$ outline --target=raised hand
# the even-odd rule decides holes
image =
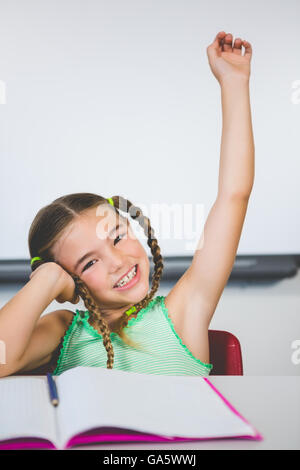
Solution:
[[[250,64],[252,56],[252,48],[249,42],[236,37],[233,45],[232,43],[233,37],[231,33],[226,34],[223,30],[217,34],[217,35],[212,43],[207,48],[207,54],[210,67],[214,75],[220,84],[222,84],[224,80],[239,78],[249,80],[250,74]],[[242,56],[242,45],[245,49],[245,53]]]

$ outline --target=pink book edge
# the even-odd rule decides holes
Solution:
[[[88,444],[100,442],[162,442],[175,442],[198,441],[209,440],[234,439],[263,440],[263,436],[241,415],[210,381],[206,377],[202,377],[206,382],[222,400],[227,405],[229,409],[254,430],[255,434],[254,436],[246,435],[243,436],[217,437],[192,438],[180,437],[166,437],[157,435],[145,434],[104,434],[106,433],[98,434],[97,433],[84,436],[80,435],[72,437],[66,444],[65,449],[69,448],[75,445],[82,444]],[[5,444],[0,444],[0,450],[32,448],[34,444],[34,448],[48,448],[55,449],[55,446],[51,442],[32,439],[29,441],[8,442]]]
[[[253,436],[249,436],[250,439],[259,440],[263,440],[263,437],[252,424],[241,415],[233,406],[220,392],[205,376],[204,379],[210,386],[215,392],[224,402],[229,408],[233,413],[234,413],[247,424],[255,431],[255,435]]]

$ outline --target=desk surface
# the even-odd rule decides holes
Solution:
[[[74,449],[101,449],[105,450],[124,449],[132,450],[145,449],[164,449],[168,450],[193,449],[278,449],[300,449],[300,376],[210,376],[209,379],[232,404],[262,435],[264,439],[260,441],[237,440],[232,439],[179,443],[149,443],[107,444],[79,447]]]

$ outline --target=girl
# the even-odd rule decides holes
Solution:
[[[208,327],[233,266],[254,178],[254,145],[252,131],[249,92],[250,65],[252,50],[249,43],[238,38],[232,43],[232,35],[221,31],[208,47],[207,52],[210,67],[221,88],[223,122],[218,193],[205,225],[205,241],[201,238],[191,265],[166,297],[156,295],[163,269],[163,259],[148,218],[143,215],[141,209],[122,197],[116,196],[109,199],[90,193],[70,194],[57,199],[37,213],[29,231],[29,244],[32,271],[29,282],[0,310],[0,338],[6,344],[6,363],[0,366],[0,377],[24,371],[51,371],[55,376],[75,366],[94,366],[112,368],[142,373],[173,375],[208,375],[213,367],[209,362]],[[149,261],[146,253],[132,231],[129,221],[120,211],[126,212],[142,226],[155,263],[151,289],[149,293]],[[44,310],[52,301],[77,303],[81,297],[87,310],[76,310],[76,314],[69,310],[61,309],[40,317]],[[242,55],[242,44],[246,51]]]

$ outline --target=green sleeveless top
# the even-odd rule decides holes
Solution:
[[[213,366],[202,362],[194,356],[175,331],[172,321],[168,314],[164,296],[157,296],[149,302],[147,306],[139,311],[136,317],[130,318],[124,331],[126,335],[139,345],[143,349],[135,349],[125,343],[115,332],[111,332],[110,336],[114,352],[114,369],[148,374],[169,375],[193,375],[208,376]],[[76,310],[73,319],[62,340],[57,363],[52,375],[59,375],[68,370],[78,366],[107,367],[107,352],[103,344],[102,335],[88,322],[89,311]]]

